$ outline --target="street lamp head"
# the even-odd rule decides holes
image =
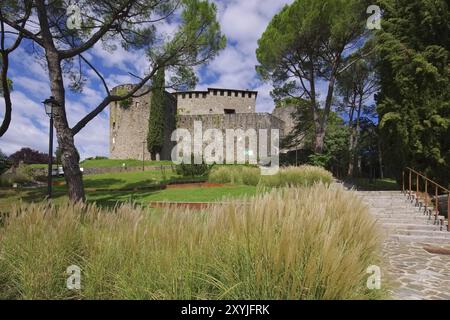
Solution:
[[[45,107],[45,111],[48,116],[52,118],[54,114],[55,108],[59,107],[59,104],[53,96],[51,96],[51,97],[42,102],[43,103]]]

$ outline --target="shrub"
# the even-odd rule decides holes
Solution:
[[[212,170],[209,175],[208,181],[214,183],[220,183],[225,184],[230,183],[233,181],[233,177],[229,169],[225,167],[217,167]]]
[[[277,174],[270,176],[265,176],[261,177],[260,173],[260,169],[256,168],[241,166],[222,166],[214,169],[209,176],[209,181],[215,183],[226,183],[250,185],[254,186],[259,185],[272,188],[276,187],[297,186],[309,186],[321,182],[329,185],[333,180],[332,174],[324,169],[319,167],[307,166],[281,168]]]
[[[260,171],[260,169],[256,168],[243,167],[242,170],[241,175],[243,184],[246,185],[252,186],[256,186],[259,184],[261,176]]]
[[[12,163],[9,161],[7,156],[0,150],[0,175],[1,175],[5,172],[11,167]]]
[[[18,165],[20,166],[16,169],[14,173],[10,173],[4,174],[0,176],[0,186],[5,187],[11,187],[12,185],[16,183],[20,185],[21,185],[33,182],[34,180],[32,173],[32,168],[26,165]]]
[[[371,265],[379,265],[378,254],[380,237],[374,219],[356,196],[339,188],[317,185],[308,189],[278,189],[243,202],[234,200],[225,205],[210,206],[202,215],[177,208],[162,209],[158,214],[150,214],[141,208],[129,205],[107,211],[94,206],[33,204],[13,208],[0,231],[0,298],[21,299],[64,299],[68,298],[107,299],[255,299],[352,299],[369,297],[366,287],[366,268]],[[82,270],[82,291],[78,293],[66,289],[66,267],[77,264]]]
[[[192,156],[190,164],[181,163],[181,164],[176,166],[176,173],[184,177],[198,177],[207,176],[211,170],[213,166],[214,165],[209,165],[204,162],[201,163],[203,164],[195,164],[194,161],[194,157]]]
[[[299,186],[310,186],[320,182],[322,183],[329,184],[333,182],[333,177],[331,173],[324,169],[320,167],[310,166],[304,165],[306,166],[294,167],[290,167],[281,169],[276,175],[272,176],[266,176],[262,177],[261,182],[261,186],[274,187]]]

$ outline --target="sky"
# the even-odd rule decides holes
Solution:
[[[258,91],[257,112],[271,112],[275,106],[270,95],[272,85],[260,81],[254,68],[258,64],[256,57],[257,42],[272,18],[285,5],[294,0],[215,0],[218,10],[218,17],[222,30],[228,41],[227,47],[210,63],[198,69],[199,82],[196,90],[203,90],[209,87],[220,87],[234,89],[246,89]],[[24,147],[28,147],[44,152],[48,152],[48,141],[49,119],[45,113],[41,102],[50,96],[48,75],[42,66],[42,60],[33,55],[31,43],[25,42],[11,55],[10,76],[14,83],[14,90],[12,94],[13,108],[12,122],[8,132],[0,140],[0,148],[5,154],[10,154]],[[114,51],[106,50],[100,43],[86,53],[85,57],[100,64],[110,87],[125,83],[136,82],[127,72],[141,73],[147,66],[145,55],[138,52],[128,52],[119,47]],[[109,113],[106,109],[74,138],[82,159],[95,156],[108,156],[109,144]],[[69,123],[72,127],[104,98],[101,84],[92,71],[87,71],[87,81],[81,94],[67,93],[67,111]],[[176,28],[176,24],[164,23],[159,27],[169,36]],[[4,115],[4,101],[0,98],[0,120]]]

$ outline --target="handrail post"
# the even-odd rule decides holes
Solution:
[[[409,195],[411,199],[412,193],[412,172],[413,171],[409,170]]]
[[[402,190],[404,195],[406,195],[405,184],[405,172],[403,169],[402,174]]]
[[[447,222],[448,220],[447,231],[449,231],[450,233],[450,191],[448,194],[447,212]]]
[[[419,176],[420,175],[416,174],[416,206],[418,206],[420,210],[419,192],[420,191],[419,186]]]
[[[439,211],[439,204],[438,191],[438,187],[436,184],[435,193],[436,211],[435,220],[438,221]]]

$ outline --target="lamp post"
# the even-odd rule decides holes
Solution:
[[[46,114],[50,117],[49,140],[49,151],[48,174],[48,198],[51,199],[52,197],[52,176],[53,154],[53,122],[55,111],[55,109],[60,106],[53,96],[52,96],[41,103],[45,104],[44,105]]]

